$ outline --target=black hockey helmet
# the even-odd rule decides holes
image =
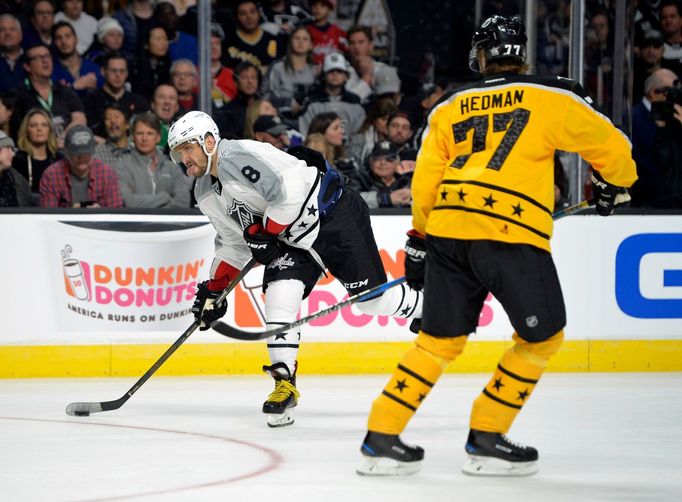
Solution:
[[[474,32],[469,58],[469,67],[474,71],[480,72],[478,57],[479,48],[484,50],[487,62],[499,59],[512,59],[524,63],[526,56],[526,46],[527,38],[524,25],[518,17],[506,17],[494,15],[483,22],[478,30]]]

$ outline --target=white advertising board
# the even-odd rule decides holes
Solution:
[[[0,248],[3,286],[0,290],[0,310],[3,320],[0,345],[104,344],[161,342],[177,336],[192,322],[190,310],[197,281],[206,280],[213,255],[213,230],[207,219],[201,216],[25,215],[3,215],[3,244]],[[647,339],[682,338],[682,219],[678,216],[616,216],[609,218],[574,216],[557,221],[552,244],[568,311],[567,339]],[[323,341],[396,341],[413,339],[405,320],[366,316],[352,306],[304,327],[305,339]],[[261,269],[254,269],[231,297],[226,320],[244,328],[263,329],[263,301],[260,286]],[[390,279],[402,275],[403,246],[410,216],[373,216],[372,225]],[[508,340],[512,329],[503,310],[495,298],[488,298],[482,312],[476,340]],[[301,315],[307,315],[344,299],[347,293],[338,282],[324,278],[302,306]],[[195,334],[189,342],[218,342],[227,340],[213,332]]]

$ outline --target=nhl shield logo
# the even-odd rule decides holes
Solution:
[[[233,200],[232,206],[227,211],[227,215],[231,218],[243,229],[244,229],[256,222],[257,213],[250,208],[242,201]]]

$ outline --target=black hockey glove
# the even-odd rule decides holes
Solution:
[[[610,184],[604,180],[598,172],[593,171],[591,177],[596,213],[602,216],[607,216],[612,215],[616,206],[629,202],[631,198],[626,188],[621,187]]]
[[[320,171],[323,173],[327,171],[327,165],[323,156],[320,152],[304,146],[302,145],[296,145],[291,147],[287,151],[287,153],[301,160],[305,161],[307,165],[316,167]]]
[[[219,305],[215,305],[215,301],[220,295],[222,291],[212,291],[208,289],[208,280],[198,284],[194,303],[191,309],[196,321],[200,323],[199,328],[202,331],[208,330],[213,322],[217,321],[225,315],[227,308],[227,301],[225,300]]]
[[[257,223],[251,225],[245,229],[243,235],[246,243],[250,250],[252,255],[257,261],[263,265],[267,265],[282,255],[280,244],[276,235],[269,234],[265,232],[261,224]]]
[[[406,281],[411,288],[417,291],[422,291],[424,284],[426,250],[424,237],[414,230],[408,232],[408,239],[405,245],[405,263],[404,261]]]

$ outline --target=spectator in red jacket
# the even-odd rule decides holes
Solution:
[[[102,207],[111,208],[123,206],[123,201],[119,187],[117,175],[112,167],[92,157],[96,146],[93,132],[86,126],[78,124],[71,127],[67,132],[65,139],[65,158],[53,164],[43,173],[40,183],[40,206],[50,208],[62,208],[66,207],[79,208],[89,207],[96,208]]]
[[[313,22],[306,26],[311,35],[313,44],[313,60],[316,65],[321,65],[326,55],[335,52],[346,52],[348,49],[348,45],[346,33],[338,26],[329,22],[330,13],[336,8],[336,0],[313,0],[310,2],[313,18]]]

